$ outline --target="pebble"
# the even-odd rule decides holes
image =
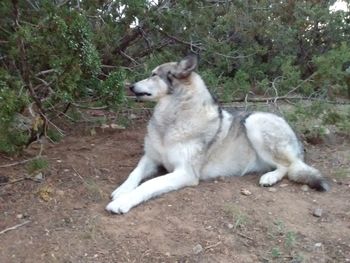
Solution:
[[[39,173],[34,176],[34,180],[38,181],[42,181],[43,179],[43,175],[41,172]]]
[[[288,184],[284,183],[285,184],[281,184],[280,187],[283,188],[288,186]]]
[[[313,215],[313,216],[317,217],[321,217],[323,213],[323,209],[321,208],[316,208],[315,210],[314,208]]]
[[[313,245],[317,248],[318,248],[322,247],[322,243],[316,243]]]
[[[197,244],[197,245],[193,247],[193,252],[196,254],[198,254],[202,252],[203,251],[203,247],[199,244]]]
[[[22,219],[24,217],[23,214],[17,214],[16,217],[18,219]]]
[[[273,187],[269,187],[268,190],[270,192],[276,192],[277,190],[277,189]]]
[[[247,196],[251,195],[252,194],[248,189],[242,188],[241,190],[241,194]]]
[[[307,185],[303,185],[302,187],[301,185],[301,190],[305,192],[309,191],[309,186]]]
[[[226,225],[228,226],[227,227],[230,229],[231,229],[235,226],[234,225],[230,223]]]

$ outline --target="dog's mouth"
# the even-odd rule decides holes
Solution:
[[[153,95],[147,92],[134,92],[134,94],[138,97],[151,96]]]

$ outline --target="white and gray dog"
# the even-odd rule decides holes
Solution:
[[[253,172],[263,173],[259,183],[263,186],[271,186],[286,176],[293,181],[307,184],[311,187],[321,191],[327,191],[329,187],[328,181],[314,168],[304,163],[302,146],[292,129],[283,118],[270,113],[260,112],[236,112],[232,114],[222,109],[213,98],[202,79],[195,71],[197,64],[197,56],[191,55],[178,62],[173,62],[160,65],[153,70],[151,76],[134,84],[130,89],[140,100],[157,102],[153,115],[148,125],[148,131],[145,139],[144,154],[137,166],[131,173],[125,182],[116,189],[111,195],[113,200],[105,208],[112,213],[126,213],[135,206],[153,197],[188,186],[196,186],[201,179],[210,179],[222,176],[240,176]],[[164,167],[168,173],[151,179],[142,183],[146,178],[153,177],[157,172],[159,167]]]

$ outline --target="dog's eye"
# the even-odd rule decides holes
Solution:
[[[152,77],[156,76],[157,74],[156,73],[152,73],[151,76]]]

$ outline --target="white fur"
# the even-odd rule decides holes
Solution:
[[[137,83],[133,86],[133,91],[144,100],[154,100],[158,102],[148,126],[148,130],[145,140],[145,153],[136,167],[131,173],[126,181],[111,194],[113,200],[105,207],[109,211],[115,213],[126,213],[133,207],[156,196],[188,186],[198,185],[199,180],[214,178],[220,176],[241,176],[250,172],[267,172],[260,177],[260,185],[267,186],[273,185],[284,177],[287,173],[291,173],[293,181],[300,177],[304,178],[304,174],[310,171],[318,175],[317,170],[307,165],[302,161],[303,155],[299,142],[295,134],[285,120],[275,115],[268,113],[256,112],[247,117],[222,111],[214,101],[200,76],[193,71],[195,61],[190,59],[179,63],[168,63],[155,68],[153,76]],[[155,175],[159,166],[165,167],[168,173],[141,183],[141,181]]]

